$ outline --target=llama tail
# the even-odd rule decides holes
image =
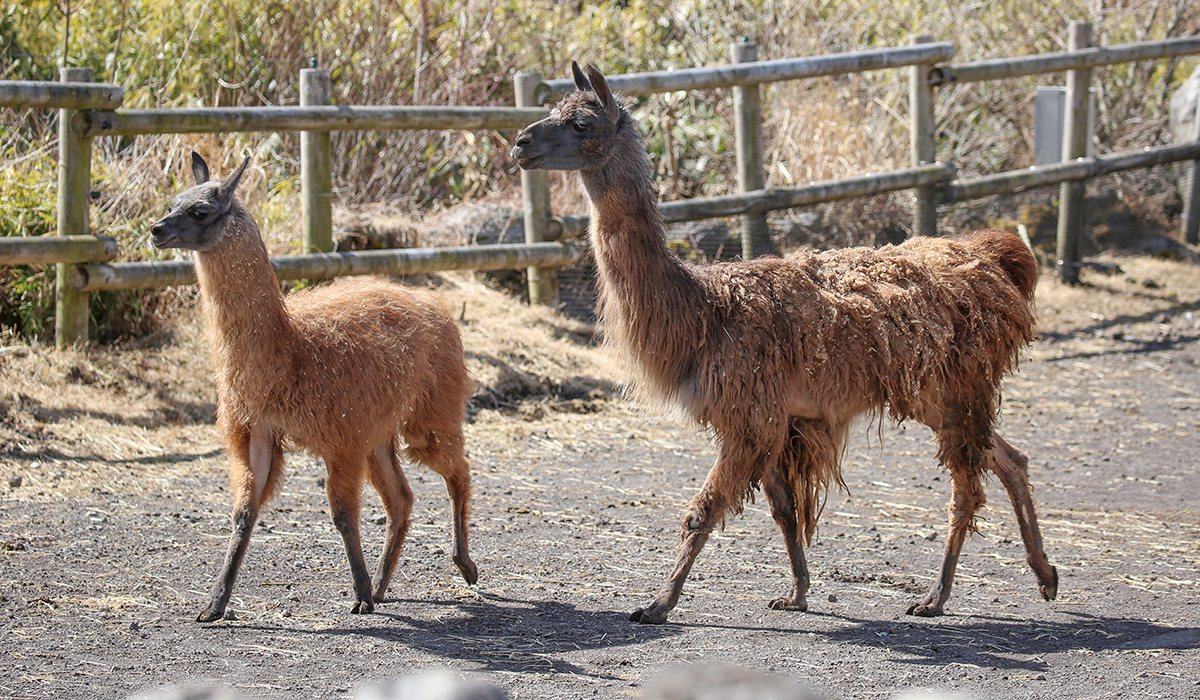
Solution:
[[[1027,246],[1014,234],[1002,231],[986,229],[973,232],[966,237],[965,241],[978,255],[989,259],[1003,268],[1026,300],[1032,302],[1039,272],[1037,261]]]
[[[845,446],[846,437],[843,430],[840,434],[827,422],[793,417],[789,422],[788,435],[780,461],[781,474],[792,492],[795,501],[799,535],[809,546],[817,529],[817,522],[825,504],[830,485],[835,482],[841,490],[847,490],[840,471],[840,459]]]

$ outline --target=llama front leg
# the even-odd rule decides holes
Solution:
[[[393,440],[375,450],[369,465],[368,477],[378,492],[387,514],[385,544],[379,559],[374,578],[372,598],[375,603],[383,601],[407,533],[414,497],[396,454]]]
[[[996,445],[990,465],[994,473],[1000,478],[1008,493],[1014,509],[1026,552],[1027,562],[1037,577],[1041,594],[1045,600],[1054,600],[1057,594],[1058,578],[1056,568],[1050,564],[1044,550],[1028,479],[1028,458],[997,434],[994,438]]]
[[[806,594],[809,588],[810,582],[803,546],[800,539],[795,499],[792,489],[788,486],[777,468],[771,468],[763,477],[762,488],[768,500],[772,516],[780,529],[792,569],[792,588],[788,595],[769,601],[769,608],[776,610],[790,610],[803,612],[807,610]]]
[[[663,587],[649,606],[634,610],[629,617],[630,621],[646,624],[660,624],[665,622],[670,611],[677,605],[683,586],[696,558],[706,543],[711,533],[727,511],[727,503],[714,486],[715,482],[726,476],[721,473],[728,462],[722,456],[710,472],[700,491],[694,498],[684,518],[682,529],[682,540],[678,548],[675,564]]]
[[[365,454],[351,458],[339,457],[326,459],[328,470],[326,485],[332,520],[335,527],[342,537],[352,576],[356,600],[351,610],[352,614],[366,614],[374,611],[371,582],[362,552],[359,527],[359,515],[362,478],[366,460]]]
[[[952,503],[950,507],[950,526],[939,576],[934,582],[928,595],[920,602],[909,607],[907,613],[911,615],[930,617],[942,615],[944,603],[949,597],[963,541],[972,528],[975,514],[985,501],[980,478],[977,471],[964,465],[958,466],[951,465],[953,492]]]
[[[253,427],[237,426],[227,429],[233,434],[229,437],[231,465],[230,469],[234,503],[232,518],[232,530],[226,554],[217,580],[210,592],[208,604],[197,618],[197,622],[210,622],[224,617],[238,571],[247,550],[252,530],[257,519],[261,505],[270,494],[270,486],[278,480],[282,461],[282,449],[276,436],[263,425]]]

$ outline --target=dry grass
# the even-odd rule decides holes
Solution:
[[[131,345],[59,352],[41,343],[0,354],[0,454],[7,453],[19,461],[37,461],[42,454],[52,458],[76,456],[103,461],[137,462],[163,456],[166,452],[204,445],[216,450],[216,437],[211,425],[215,415],[215,396],[198,308],[195,303],[180,312],[169,334]],[[461,323],[469,370],[479,386],[472,400],[472,413],[500,413],[505,415],[539,417],[549,412],[594,412],[616,393],[610,358],[593,343],[591,325],[562,317],[549,309],[525,306],[465,275],[449,275],[431,280]]]

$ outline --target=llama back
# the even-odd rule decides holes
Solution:
[[[1030,301],[1037,274],[1036,262],[1016,237],[999,232],[982,232],[964,239],[916,238],[895,247],[845,249],[796,256],[788,260],[804,272],[797,296],[820,308],[819,316],[797,340],[800,364],[817,383],[812,390],[826,407],[842,405],[849,414],[872,408],[861,402],[885,402],[894,418],[916,417],[933,397],[955,390],[950,383],[990,383],[1014,367],[1021,348],[1033,339],[1033,315]]]
[[[391,426],[407,423],[412,416],[436,425],[460,425],[473,386],[463,364],[462,342],[456,323],[442,302],[430,293],[375,279],[347,279],[295,293],[287,298],[289,313],[310,344],[307,350],[315,357],[342,364],[335,374],[343,385],[303,389],[297,394],[325,396],[323,420],[347,423],[350,427],[379,421],[368,421],[363,413],[383,411],[392,415]],[[315,385],[327,381],[318,377],[307,377],[306,381]],[[407,387],[404,393],[395,392],[395,386]],[[371,436],[380,441],[387,436]]]

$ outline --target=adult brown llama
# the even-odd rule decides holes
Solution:
[[[1046,600],[1056,596],[1057,574],[1044,554],[1028,482],[1026,457],[993,432],[1001,379],[1033,336],[1032,298],[1037,276],[1036,260],[1014,235],[984,230],[958,240],[919,238],[879,249],[861,248],[698,266],[687,264],[669,251],[640,129],[626,106],[612,95],[602,74],[590,66],[586,75],[573,63],[577,91],[565,96],[546,118],[524,129],[511,151],[523,169],[577,170],[591,204],[591,234],[599,278],[600,314],[608,339],[636,362],[638,388],[651,397],[680,405],[720,440],[719,457],[685,515],[676,565],[650,606],[633,611],[630,620],[661,624],[676,604],[688,572],[713,529],[759,486],[782,533],[792,568],[792,591],[769,604],[774,609],[805,610],[809,578],[802,545],[810,541],[830,483],[841,482],[839,463],[853,419],[865,415],[918,420],[933,429],[953,486],[949,534],[940,573],[927,596],[907,610],[912,615],[939,616],[949,595],[961,545],[985,499],[980,478],[989,468],[1001,477],[1014,506],[1030,565]]]
[[[354,279],[282,296],[256,223],[234,194],[249,160],[222,182],[209,181],[208,164],[193,151],[191,168],[197,183],[174,198],[169,213],[150,227],[155,247],[193,250],[218,392],[218,424],[231,458],[230,471],[234,499],[232,535],[219,577],[197,621],[206,622],[222,618],[261,506],[274,494],[283,476],[283,447],[285,439],[324,459],[328,472],[326,484],[332,520],[343,539],[351,570],[356,600],[351,613],[369,613],[384,597],[408,529],[413,497],[398,458],[402,438],[408,456],[444,477],[454,513],[454,562],[469,585],[477,582],[477,568],[468,553],[469,464],[464,453],[462,422],[471,388],[456,324],[434,295],[383,281]],[[359,535],[360,496],[364,477],[377,489],[387,514],[385,544],[372,582],[365,565]]]

